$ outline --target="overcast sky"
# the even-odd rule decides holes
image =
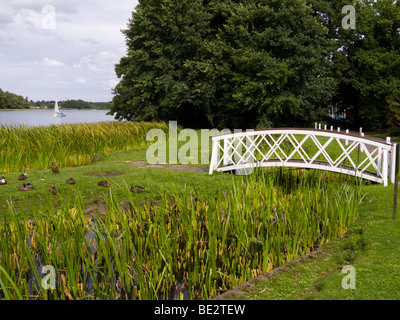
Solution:
[[[126,53],[125,39],[120,29],[125,29],[132,12],[139,0],[1,0],[0,5],[0,87],[3,91],[7,91],[21,95],[31,100],[54,100],[57,96],[59,100],[78,99],[95,102],[112,101],[112,89],[118,81],[113,67]]]

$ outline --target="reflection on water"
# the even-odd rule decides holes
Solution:
[[[67,117],[54,117],[54,113],[53,110],[29,110],[25,111],[0,111],[0,125],[9,126],[15,125],[38,126],[56,125],[78,123],[85,123],[109,121],[116,121],[113,116],[105,114],[109,111],[107,110],[61,110]]]

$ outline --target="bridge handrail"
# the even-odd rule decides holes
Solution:
[[[345,133],[339,130],[341,129],[333,130],[332,126],[330,130],[326,129],[294,128],[278,128],[247,130],[248,131],[216,135],[212,137],[213,144],[211,161],[210,166],[210,175],[214,170],[221,171],[227,171],[237,167],[239,169],[254,167],[254,164],[245,163],[240,164],[240,160],[236,165],[229,153],[238,151],[234,146],[234,141],[238,138],[237,142],[244,145],[248,153],[249,149],[244,144],[244,138],[249,137],[251,145],[250,148],[254,148],[260,151],[255,144],[258,138],[265,139],[265,135],[274,139],[271,135],[283,135],[279,138],[272,142],[273,146],[266,141],[272,151],[266,154],[263,159],[258,165],[263,166],[271,166],[275,165],[284,166],[293,166],[291,158],[295,152],[301,149],[304,153],[302,146],[303,142],[310,137],[320,149],[314,156],[309,163],[301,156],[306,163],[298,163],[298,167],[303,167],[316,168],[338,172],[338,167],[347,157],[353,165],[354,175],[365,177],[373,181],[383,183],[386,187],[389,174],[393,183],[395,175],[396,151],[398,144],[391,143],[390,138],[384,139],[366,136],[360,132],[360,134],[352,134],[347,129]],[[334,161],[328,154],[327,162],[328,166],[322,165],[316,165],[315,161],[318,155],[327,153],[326,147],[334,140],[338,140],[345,141],[347,146],[351,140],[350,146],[346,149],[342,146],[343,152],[341,156]],[[280,148],[280,145],[285,139],[294,140],[297,146],[290,140],[295,149],[288,157],[288,159],[283,159],[278,155],[278,159],[273,159],[269,157]],[[366,154],[367,158],[357,165],[349,158],[351,153],[358,145],[358,150]],[[371,178],[366,171],[368,165],[372,165],[376,171],[376,177]],[[325,137],[330,139],[322,146],[315,137]],[[302,135],[306,136],[301,143],[293,135]],[[221,151],[224,161],[222,167],[218,159]],[[367,146],[375,147],[374,151],[369,151]],[[219,146],[221,141],[225,141],[223,147]],[[271,159],[270,163],[263,163],[267,159]],[[352,174],[348,169],[345,174]],[[366,165],[363,170],[361,165]],[[228,161],[233,163],[228,165]],[[254,140],[250,138],[255,136]]]
[[[240,132],[228,134],[222,134],[213,136],[212,139],[214,141],[224,140],[227,136],[230,138],[248,136],[266,134],[285,134],[289,133],[294,134],[313,134],[318,133],[318,136],[331,137],[333,136],[343,139],[351,140],[368,141],[368,144],[373,145],[379,147],[383,147],[386,149],[390,149],[393,145],[382,139],[370,137],[362,137],[356,134],[319,129],[290,128],[276,128],[274,129],[257,129],[250,131]],[[347,139],[351,137],[353,139]]]

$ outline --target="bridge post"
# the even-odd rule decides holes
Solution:
[[[393,146],[394,148],[393,153],[396,155],[394,156],[395,162],[392,162],[392,166],[395,168],[394,173],[395,171],[394,186],[394,201],[392,219],[395,220],[396,220],[397,205],[398,191],[398,187],[399,163],[399,147],[400,147],[398,143],[397,143]]]
[[[226,139],[223,139],[223,146],[224,150],[223,155],[223,164],[224,166],[228,165],[228,161],[230,154],[230,149],[228,145],[228,138],[224,138]]]
[[[396,165],[398,160],[396,156],[397,154],[398,144],[396,143],[394,143],[391,150],[391,159],[390,163],[391,173],[391,183],[395,183],[396,171]]]
[[[385,149],[386,150],[383,150],[382,168],[382,174],[383,184],[385,187],[388,186],[388,155],[389,151]]]
[[[212,144],[212,154],[210,164],[209,174],[211,175],[216,168],[218,161],[218,156],[219,152],[218,151],[218,147],[219,141],[214,141],[213,139]]]

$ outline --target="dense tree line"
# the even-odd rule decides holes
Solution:
[[[24,109],[29,108],[29,103],[27,99],[19,95],[11,93],[7,91],[4,92],[1,88],[0,91],[0,109]]]
[[[60,108],[67,109],[78,109],[83,110],[88,109],[86,110],[93,109],[100,109],[107,110],[111,109],[112,102],[88,102],[81,99],[77,99],[79,100],[73,100],[59,101],[58,103]],[[43,101],[37,101],[35,102],[31,101],[31,105],[34,106],[41,108],[50,108],[50,109],[54,108],[55,102],[56,101],[47,101],[41,100]]]
[[[105,102],[104,103],[100,102],[95,103],[82,100],[83,99],[80,99],[76,100],[67,100],[60,103],[60,107],[66,109],[88,109],[86,110],[93,109],[104,109],[106,110],[111,108],[111,103]]]
[[[243,128],[289,126],[305,126],[325,116],[332,107],[339,110],[349,109],[353,111],[355,125],[370,129],[398,125],[399,112],[400,68],[400,6],[397,1],[385,0],[360,0],[356,2],[356,29],[343,28],[342,21],[346,16],[342,9],[349,1],[309,0],[140,0],[124,32],[129,52],[116,67],[116,73],[122,79],[115,88],[112,111],[118,119],[155,120],[176,120],[182,125],[194,127],[218,127]]]

